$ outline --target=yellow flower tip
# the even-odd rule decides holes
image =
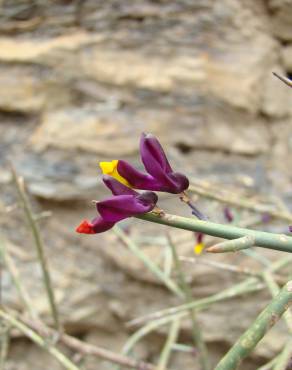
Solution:
[[[109,175],[113,175],[114,172],[117,171],[118,160],[113,160],[109,162],[101,162],[99,163],[102,173],[105,174]]]
[[[201,254],[205,246],[205,244],[203,243],[199,243],[195,245],[194,248],[194,253],[198,255]]]
[[[99,163],[102,173],[107,175],[111,176],[123,184],[129,187],[131,187],[127,180],[121,176],[118,172],[117,168],[118,164],[118,160],[113,160],[109,162],[101,162]]]

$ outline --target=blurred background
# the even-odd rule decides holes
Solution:
[[[292,91],[272,75],[272,70],[288,77],[292,77],[292,2],[288,0],[93,0],[0,0],[0,7],[0,227],[26,287],[32,296],[36,310],[50,322],[50,314],[32,239],[22,211],[17,202],[17,195],[6,160],[11,160],[18,174],[24,178],[33,208],[41,216],[40,225],[62,322],[68,332],[84,340],[119,352],[134,329],[126,326],[126,322],[138,316],[181,303],[179,299],[169,292],[117,238],[112,232],[95,236],[77,235],[74,230],[81,220],[96,216],[91,199],[100,199],[108,194],[100,182],[99,161],[124,158],[141,167],[138,150],[140,132],[152,132],[161,141],[174,167],[189,176],[193,183],[219,195],[222,190],[271,204],[291,206]],[[198,315],[214,364],[251,322],[270,298],[267,291],[216,305]],[[57,370],[62,368],[54,359],[17,334],[11,344],[6,369],[29,370]],[[152,260],[163,265],[165,257],[165,228],[129,219],[122,226]],[[233,273],[217,270],[207,266],[186,264],[187,275],[192,285],[194,297],[203,297],[221,290],[239,279]],[[280,324],[264,339],[243,369],[253,369],[277,354],[287,339],[285,325]],[[137,357],[154,363],[165,340],[165,330],[161,329],[142,340],[136,348]],[[2,303],[19,311],[23,309],[8,272],[2,265]],[[179,254],[193,257],[194,234],[175,230],[173,234]],[[176,352],[170,365],[174,369],[200,369],[194,354]],[[223,221],[223,204],[200,197],[197,204],[215,221]],[[190,211],[177,198],[163,195],[160,206],[169,212],[190,215]],[[209,258],[260,269],[261,263],[249,257],[236,254]],[[97,359],[76,357],[83,369],[115,369],[115,365]],[[190,336],[190,327],[187,321],[182,329],[180,341],[188,343]],[[280,220],[273,227],[273,231],[285,231],[289,221]],[[238,212],[240,220],[248,220],[255,215],[245,210]],[[276,252],[261,251],[270,261],[279,256]],[[71,359],[76,355],[65,348]]]

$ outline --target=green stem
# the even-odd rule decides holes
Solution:
[[[134,333],[132,334],[123,347],[122,352],[125,356],[126,355],[130,354],[132,350],[138,341],[139,341],[144,337],[153,331],[164,325],[168,324],[174,320],[174,317],[165,317],[161,319],[149,322]],[[176,319],[180,319],[186,315],[186,313],[181,313],[175,316]]]
[[[275,357],[267,363],[263,365],[256,369],[259,370],[270,370],[272,367],[276,362],[277,360],[278,362],[278,356]]]
[[[210,368],[208,358],[208,353],[207,348],[204,342],[200,327],[196,315],[195,309],[189,309],[189,312],[192,324],[192,333],[193,341],[199,352],[199,356],[201,365],[203,370],[207,370]],[[169,245],[171,249],[174,261],[180,284],[185,296],[185,300],[187,304],[193,301],[191,289],[186,280],[179,258],[177,254],[176,249],[169,235],[168,242],[169,240]]]
[[[287,309],[288,309],[292,302],[292,281],[290,281],[282,288],[280,292],[268,305],[261,313],[249,328],[239,339],[222,359],[216,367],[215,370],[236,370],[243,359],[248,356],[267,332],[280,318]]]
[[[168,336],[164,346],[161,352],[159,360],[157,367],[157,370],[166,370],[169,359],[171,354],[172,348],[174,343],[176,343],[179,332],[180,326],[180,320],[179,318],[175,318],[172,322],[170,327]]]
[[[236,285],[210,297],[204,298],[192,303],[186,307],[186,305],[175,307],[160,311],[135,319],[128,323],[128,326],[138,325],[145,322],[149,323],[142,327],[131,336],[123,348],[123,353],[126,354],[130,353],[135,344],[145,336],[162,326],[171,322],[175,318],[184,318],[187,314],[187,310],[194,307],[197,311],[208,307],[213,303],[217,302],[261,289],[262,285],[259,284],[258,279],[263,274],[259,273],[256,275],[257,279],[253,278],[248,278],[243,282]],[[270,266],[269,271],[276,272],[292,262],[292,257],[291,255],[275,262]]]
[[[167,214],[158,215],[153,213],[148,213],[137,217],[143,220],[152,222],[177,228],[191,231],[200,232],[210,235],[227,239],[234,239],[246,236],[250,236],[255,238],[255,245],[260,247],[288,252],[292,253],[292,238],[283,234],[277,234],[242,228],[229,225],[219,224],[207,221],[196,220],[175,215]]]
[[[26,336],[31,339],[34,343],[45,350],[49,353],[56,358],[56,359],[65,369],[70,370],[81,370],[74,364],[56,348],[54,346],[50,346],[46,340],[45,340],[34,331],[24,324],[9,314],[0,309],[0,317],[7,322],[12,326],[16,328]]]
[[[257,291],[263,288],[263,285],[255,278],[248,278],[243,282],[235,285],[220,292],[205,298],[203,298],[194,302],[187,303],[179,306],[169,308],[146,315],[133,320],[128,325],[136,325],[153,320],[164,318],[166,316],[172,316],[191,309],[201,310],[206,308],[215,303],[228,299],[232,298],[245,293]]]
[[[277,360],[273,368],[273,370],[284,370],[288,369],[288,363],[292,356],[292,337],[286,344],[284,348],[280,354],[277,358]]]
[[[212,246],[207,249],[206,251],[212,253],[216,253],[235,252],[241,250],[247,249],[253,246],[255,241],[253,237],[251,236],[245,236],[240,238],[236,239],[229,240]]]
[[[180,256],[180,261],[187,262],[194,264],[202,264],[213,267],[220,270],[233,272],[237,274],[239,274],[256,277],[261,278],[262,276],[262,272],[250,269],[250,268],[243,266],[243,267],[216,261],[210,260],[206,258],[200,256],[199,258],[193,257],[188,257]],[[277,276],[277,279],[281,279],[282,282],[282,277]],[[285,282],[287,281],[286,279]]]
[[[193,346],[187,345],[180,343],[176,343],[172,345],[172,350],[174,351],[193,354],[195,353],[195,350]]]
[[[200,183],[192,181],[192,185],[188,189],[190,192],[195,193],[203,197],[215,200],[222,203],[256,212],[261,214],[266,213],[275,218],[281,219],[285,221],[292,222],[292,215],[287,211],[283,211],[275,209],[271,209],[271,207],[267,205],[257,203],[249,199],[245,198],[240,195],[235,193],[231,194],[229,191],[224,193],[218,193],[218,189],[212,188],[214,189],[206,188]]]
[[[145,254],[142,251],[122,230],[122,229],[117,226],[115,226],[113,230],[114,232],[122,242],[126,244],[133,254],[140,259],[143,263],[157,278],[163,282],[168,289],[178,296],[182,298],[183,294],[181,290],[167,275],[162,272],[158,266],[154,264],[150,258]]]
[[[289,361],[289,360],[292,355],[292,338],[290,338],[284,347],[284,348],[280,354],[275,362],[273,369],[276,370],[285,370]],[[272,295],[274,297],[279,293],[280,289],[274,278],[274,277],[271,271],[267,270],[262,273],[262,276]],[[291,336],[292,332],[292,313],[290,309],[286,309],[288,310],[283,314],[283,316],[286,322],[287,327]]]
[[[274,272],[275,272],[282,269],[286,268],[291,262],[292,264],[292,255],[290,255],[273,262],[273,264],[269,267],[269,271]]]
[[[7,357],[9,351],[10,337],[10,325],[5,325],[1,333],[1,337],[0,344],[1,342],[0,355],[0,370],[5,370]]]
[[[45,253],[44,246],[38,225],[35,220],[33,212],[31,208],[30,203],[24,189],[24,184],[20,180],[17,175],[13,167],[11,165],[12,176],[21,202],[30,228],[34,239],[37,253],[43,274],[43,278],[47,294],[50,307],[55,324],[57,330],[61,331],[61,324],[60,326],[59,316],[56,303],[47,261]]]
[[[28,295],[21,282],[21,277],[20,279],[19,273],[16,266],[14,262],[7,251],[6,244],[3,239],[0,238],[0,256],[2,257],[3,261],[9,272],[16,289],[22,301],[30,315],[33,319],[38,319],[38,315],[29,296]]]
[[[280,289],[273,276],[271,272],[267,270],[262,273],[262,277],[266,284],[273,298],[275,298],[280,291]],[[288,309],[284,314],[283,316],[286,322],[286,325],[291,335],[292,333],[292,315],[291,310]]]
[[[213,303],[217,302],[244,294],[244,293],[253,292],[258,289],[258,283],[256,283],[255,279],[248,279],[243,283],[241,283],[231,288],[229,288],[216,295],[203,299],[197,301],[192,303],[192,307],[184,307],[187,305],[172,308],[165,310],[159,311],[153,314],[141,317],[130,322],[129,325],[136,325],[144,322],[150,320],[149,322],[138,330],[130,337],[126,343],[123,348],[123,354],[128,355],[137,342],[150,333],[160,327],[165,325],[169,323],[175,318],[183,318],[188,314],[187,310],[190,308],[195,308],[196,310],[200,310],[209,307]]]

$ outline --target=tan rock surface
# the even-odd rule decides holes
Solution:
[[[108,193],[98,182],[97,160],[124,157],[139,165],[138,139],[142,131],[151,132],[159,137],[175,167],[197,180],[207,179],[223,188],[230,186],[258,199],[255,194],[283,196],[284,203],[290,206],[291,180],[291,91],[272,76],[273,69],[285,75],[291,73],[291,5],[286,0],[161,1],[86,1],[22,2],[16,1],[1,1],[0,22],[0,152],[4,169],[0,168],[1,205],[0,214],[1,227],[14,246],[11,252],[20,270],[23,281],[33,298],[37,309],[48,319],[49,310],[29,231],[25,227],[23,215],[16,206],[16,196],[5,160],[10,157],[20,174],[24,176],[36,211],[52,210],[52,217],[40,221],[59,308],[67,329],[93,342],[119,350],[123,341],[132,333],[124,328],[127,321],[150,312],[183,303],[162,286],[160,281],[110,233],[89,237],[75,234],[74,229],[81,219],[92,219],[96,213],[90,199],[101,199]],[[266,293],[247,296],[214,306],[199,315],[214,363],[246,328],[269,298]],[[202,265],[185,265],[195,299],[217,292],[240,279],[233,274]],[[165,246],[160,243],[166,228],[129,221],[125,225],[146,254],[161,267],[165,267]],[[279,324],[258,348],[256,355],[242,365],[242,369],[255,369],[263,358],[267,359],[277,353],[286,337],[286,328]],[[12,352],[9,367],[18,369],[26,352],[28,357],[23,369],[38,370],[43,361],[50,370],[58,370],[58,366],[32,346],[23,343]],[[154,362],[165,340],[167,328],[163,328],[156,334],[146,338],[137,355]],[[21,308],[9,274],[3,270],[3,302],[13,307]],[[198,204],[212,219],[222,221],[223,206],[208,200],[199,199]],[[258,261],[236,254],[212,259],[260,269]],[[189,209],[181,205],[178,199],[166,197],[161,200],[162,206],[170,212],[189,215]],[[175,231],[180,254],[191,256],[195,235],[184,232],[182,243]],[[193,365],[193,358],[176,353],[172,358],[171,368],[186,368]],[[190,344],[190,322],[185,320],[180,341]],[[279,221],[274,230],[286,231],[287,225]],[[278,254],[270,252],[262,255],[273,260]],[[95,359],[86,363],[93,370],[96,366]],[[101,369],[113,368],[110,364],[100,363]],[[250,214],[244,212],[242,218],[249,218]],[[155,237],[146,243],[144,237]]]

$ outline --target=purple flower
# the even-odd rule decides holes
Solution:
[[[152,192],[139,193],[121,183],[112,177],[108,176],[104,176],[103,180],[106,185],[112,192],[114,196],[96,203],[97,210],[101,216],[94,218],[91,222],[84,220],[75,230],[80,233],[91,234],[100,233],[106,231],[114,226],[114,224],[126,218],[149,212],[154,208],[158,199],[157,195]]]
[[[173,193],[177,194],[182,192],[187,189],[189,185],[189,181],[185,175],[173,171],[170,165],[162,147],[157,139],[152,134],[142,134],[140,142],[140,155],[145,168],[148,174],[139,171],[127,162],[123,160],[119,160],[117,164],[117,170],[120,176],[127,180],[131,187],[138,189],[147,190],[159,191]]]
[[[265,212],[262,214],[262,222],[264,223],[268,223],[270,222],[272,217],[271,216],[269,213]]]
[[[194,250],[195,254],[201,254],[205,247],[205,245],[203,241],[205,235],[204,234],[200,232],[196,232],[195,235],[196,243],[194,247]]]
[[[226,219],[226,221],[230,223],[233,222],[234,218],[234,217],[230,208],[226,206],[223,211],[225,219]]]
[[[94,234],[103,232],[108,230],[114,226],[114,223],[110,222],[106,222],[102,217],[96,217],[90,222],[87,220],[83,220],[80,225],[76,228],[76,232],[86,234]]]

